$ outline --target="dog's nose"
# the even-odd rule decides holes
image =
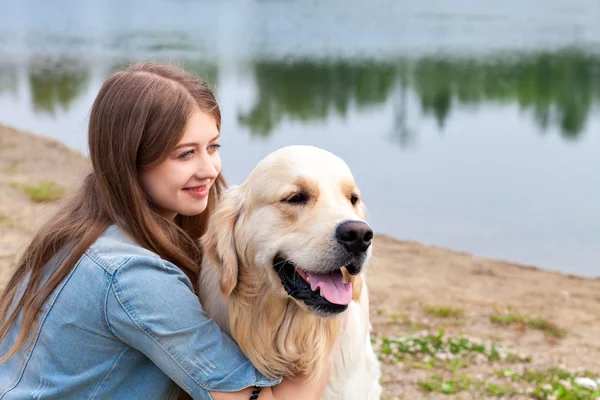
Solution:
[[[350,252],[357,255],[366,251],[370,245],[373,233],[369,225],[361,221],[346,221],[339,224],[336,229],[336,237],[339,243],[340,243]]]

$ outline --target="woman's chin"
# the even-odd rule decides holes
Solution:
[[[207,201],[203,201],[202,204],[198,204],[193,206],[187,207],[184,209],[180,210],[179,215],[187,216],[189,217],[196,216],[200,214],[206,210],[207,206]]]

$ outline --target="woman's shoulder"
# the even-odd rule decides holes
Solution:
[[[163,264],[163,260],[158,255],[151,251],[140,246],[121,229],[116,225],[113,224],[108,227],[88,249],[84,254],[108,271],[109,273],[113,273],[123,265],[138,261],[155,264],[156,263]]]
[[[188,288],[192,289],[192,283],[182,270],[170,262],[161,258],[155,253],[139,245],[120,228],[114,224],[109,226],[89,248],[85,253],[86,258],[94,264],[103,268],[110,275],[114,277],[111,281],[139,285],[143,285],[153,279],[168,284],[170,278],[174,278],[179,282],[183,282]]]

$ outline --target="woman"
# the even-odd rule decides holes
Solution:
[[[74,398],[147,399],[169,399],[178,397],[178,386],[197,399],[308,399],[321,397],[330,371],[310,383],[305,377],[271,381],[262,376],[242,353],[233,340],[221,332],[202,310],[195,292],[201,253],[197,241],[224,185],[219,154],[220,111],[212,92],[204,82],[174,66],[146,62],[110,76],[103,85],[92,107],[89,126],[89,146],[93,172],[88,175],[78,193],[35,236],[19,262],[17,268],[0,300],[0,399],[27,398],[61,399]]]

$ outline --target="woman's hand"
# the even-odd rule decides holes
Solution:
[[[333,361],[333,354],[331,354],[326,365],[323,369],[321,375],[312,380],[304,375],[298,375],[293,378],[284,378],[281,383],[273,387],[266,387],[262,389],[258,398],[260,400],[318,400],[322,398],[329,378]],[[217,392],[210,392],[214,400],[248,400],[252,394],[253,388],[248,388],[241,391],[233,393]]]

